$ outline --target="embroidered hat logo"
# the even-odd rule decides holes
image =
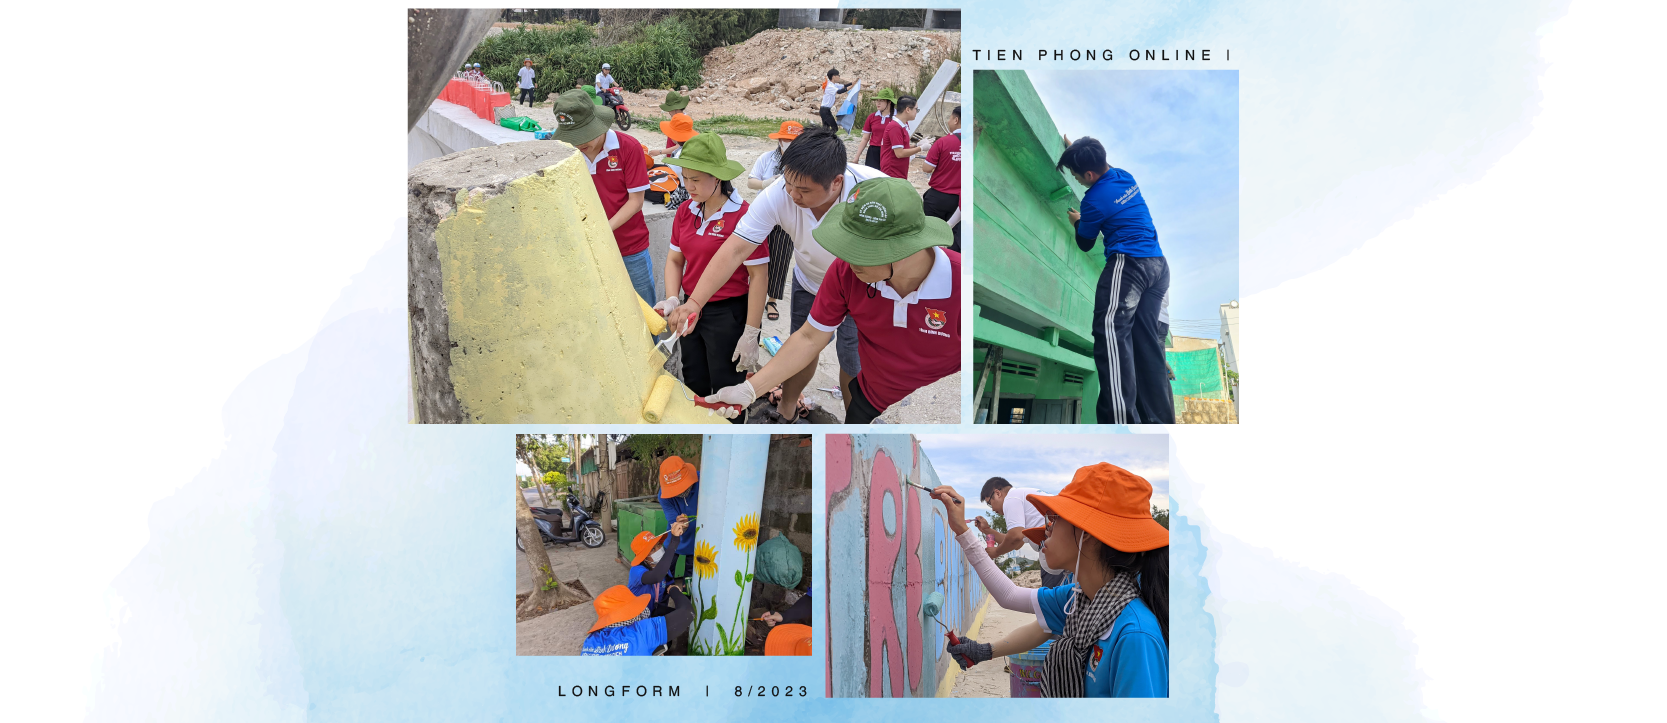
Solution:
[[[559,126],[570,128],[577,125],[571,116],[565,113],[557,113],[555,116],[556,121]]]
[[[942,329],[947,324],[947,314],[942,310],[927,308],[924,321],[927,326],[934,330]]]
[[[880,203],[871,201],[863,204],[857,213],[858,217],[870,223],[880,223],[885,221],[887,217],[887,209]]]

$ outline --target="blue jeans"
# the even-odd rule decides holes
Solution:
[[[634,288],[641,298],[651,306],[659,300],[655,298],[655,287],[653,273],[653,261],[649,249],[639,253],[622,257]]]

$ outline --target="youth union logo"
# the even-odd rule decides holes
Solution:
[[[565,127],[571,127],[575,125],[575,123],[571,116],[565,113],[556,113],[555,116],[558,125]]]
[[[946,324],[947,320],[947,316],[944,311],[935,309],[927,308],[924,320],[926,325],[932,329],[937,330],[942,329]]]
[[[618,166],[618,161],[616,156],[610,154],[608,157],[608,165],[610,169],[616,169]]]

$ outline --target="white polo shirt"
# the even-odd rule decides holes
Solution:
[[[602,90],[610,88],[614,85],[614,78],[609,74],[598,73],[595,77],[594,85],[598,90]]]
[[[734,234],[756,245],[764,243],[775,226],[779,225],[791,238],[794,244],[794,277],[806,290],[815,293],[820,286],[829,266],[835,258],[815,241],[811,232],[821,223],[810,210],[796,205],[785,188],[785,178],[779,177],[758,194]],[[836,202],[843,202],[861,181],[887,176],[879,170],[865,166],[847,164],[841,197]]]
[[[1045,526],[1046,520],[1042,515],[1025,497],[1031,494],[1042,494],[1039,489],[1013,487],[1008,490],[1002,506],[1001,513],[1005,519],[1009,530]],[[1032,549],[1040,549],[1036,544],[1026,539],[1025,544]]]
[[[520,80],[518,87],[524,89],[532,89],[534,86],[535,71],[530,67],[524,66],[518,72],[518,76]]]

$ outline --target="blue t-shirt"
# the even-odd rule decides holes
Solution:
[[[581,656],[651,656],[660,645],[666,644],[668,639],[664,617],[651,617],[626,626],[602,629],[590,634],[586,638],[581,652]]]
[[[664,580],[655,584],[644,584],[641,579],[652,569],[648,566],[649,560],[645,558],[645,564],[632,566],[629,571],[627,586],[633,595],[651,594],[650,605],[658,603],[661,599],[666,584]]]
[[[1138,597],[1126,605],[1112,625],[1107,634],[1090,653],[1086,667],[1085,697],[1168,697],[1168,669],[1167,648],[1157,618]],[[1047,632],[1062,635],[1065,625],[1064,607],[1075,588],[1075,584],[1041,589],[1036,592],[1039,622]],[[1077,605],[1084,605],[1087,600],[1078,600]]]
[[[659,499],[668,526],[674,523],[679,514],[685,514],[694,517],[697,513],[697,506],[699,494],[699,482],[690,487],[685,496]],[[682,538],[676,553],[680,555],[693,555],[695,548],[695,541],[696,535],[686,532]]]
[[[1085,241],[1090,244],[1103,233],[1105,254],[1108,259],[1115,253],[1122,253],[1135,258],[1159,257],[1163,255],[1151,217],[1138,186],[1132,176],[1122,169],[1110,168],[1084,195],[1076,232],[1079,244]]]

